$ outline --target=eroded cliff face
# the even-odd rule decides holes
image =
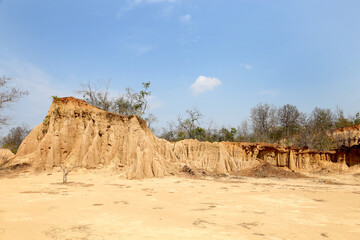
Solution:
[[[0,148],[0,165],[8,159],[14,156],[14,154],[8,149],[4,148]]]
[[[98,168],[105,168],[110,169],[130,179],[138,178],[159,177],[177,173],[186,165],[191,168],[204,170],[216,174],[234,174],[239,170],[254,166],[260,162],[264,161],[276,166],[287,167],[292,170],[311,170],[312,168],[339,161],[335,152],[315,152],[309,150],[263,143],[240,143],[224,142],[218,143],[200,142],[196,140],[185,140],[173,143],[157,138],[148,128],[145,121],[135,116],[122,116],[104,111],[88,104],[82,100],[68,97],[54,100],[44,121],[31,132],[22,143],[16,156],[8,161],[7,166],[24,165],[29,166],[35,170],[46,170],[62,165],[71,166],[75,164],[79,167],[91,169]]]
[[[314,168],[322,166],[323,164],[332,163],[337,163],[336,152],[334,151],[313,151],[306,148],[289,147],[266,143],[253,143],[224,142],[220,143],[223,144],[231,156],[236,158],[240,158],[246,161],[253,159],[258,159],[271,164],[275,166],[282,167],[287,167],[291,170],[311,170]]]
[[[346,163],[347,166],[352,166],[360,164],[360,125],[353,126],[336,129],[330,132],[329,135],[333,140],[336,147],[336,157],[338,161]]]
[[[352,166],[360,164],[360,125],[353,126],[336,129],[330,132],[329,135],[333,140],[337,149],[336,150],[336,156],[339,161],[345,162],[348,166]]]
[[[329,135],[333,140],[337,148],[344,147],[351,147],[355,145],[360,145],[360,125],[357,125],[353,126],[336,129],[330,132]]]
[[[173,153],[167,150],[168,142],[156,138],[148,128],[143,120],[135,116],[122,116],[104,111],[92,106],[81,100],[70,97],[54,100],[45,119],[42,124],[38,125],[26,138],[21,145],[17,154],[10,162],[12,164],[30,164],[35,170],[49,169],[62,165],[75,165],[84,168],[112,168],[124,173],[129,178],[160,177],[165,175],[165,163],[168,158],[170,163],[174,158]]]

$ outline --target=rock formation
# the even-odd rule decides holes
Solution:
[[[336,129],[330,132],[329,135],[333,140],[337,149],[336,153],[338,161],[345,162],[348,166],[352,166],[360,164],[360,125],[353,126]]]
[[[15,156],[14,155],[9,149],[4,148],[0,148],[0,165],[6,161],[8,159]]]
[[[325,163],[330,164],[337,161],[337,156],[335,151],[323,152],[315,152],[306,148],[286,147],[273,144],[262,143],[224,142],[217,143],[201,142],[194,140],[185,140],[173,143],[157,138],[148,128],[145,121],[136,116],[124,116],[104,111],[88,104],[84,101],[71,97],[54,99],[46,117],[42,123],[33,129],[20,146],[18,153],[6,163],[4,167],[27,166],[34,170],[45,170],[64,165],[90,169],[102,168],[110,169],[130,179],[136,179],[152,177],[160,177],[181,171],[185,165],[192,169],[199,169],[216,174],[235,174],[239,170],[253,166],[260,162],[267,162],[275,166],[286,167],[293,169],[310,170]]]
[[[112,168],[120,171],[126,173],[128,178],[159,177],[164,176],[165,172],[165,159],[169,159],[169,164],[174,157],[170,151],[166,151],[168,143],[164,140],[157,139],[147,127],[145,121],[135,116],[122,116],[104,111],[88,104],[84,101],[70,97],[64,98],[54,99],[47,115],[42,123],[33,129],[23,142],[14,158],[8,164],[30,164],[34,170],[50,169],[61,165],[75,165],[79,168]]]
[[[360,125],[354,125],[356,126],[352,126],[340,128],[334,130],[329,133],[329,135],[333,140],[337,148],[342,147],[351,147],[355,145],[360,145]]]

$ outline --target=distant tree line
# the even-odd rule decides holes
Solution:
[[[328,150],[334,147],[333,142],[327,134],[332,129],[360,124],[360,112],[345,117],[343,111],[338,107],[334,110],[327,108],[323,108],[315,107],[311,113],[307,114],[299,111],[296,106],[288,104],[278,107],[272,105],[260,103],[253,107],[250,112],[250,116],[244,120],[237,126],[216,128],[218,127],[213,127],[213,123],[207,124],[203,124],[203,115],[198,108],[189,109],[183,116],[179,116],[176,121],[168,122],[166,127],[163,127],[159,137],[172,141],[179,141],[185,139],[196,139],[200,141],[218,142],[222,141],[263,142],[276,143],[289,146],[293,145],[301,147],[307,146],[312,149],[319,150]],[[136,91],[130,88],[126,88],[125,92],[116,97],[111,96],[109,90],[109,81],[105,84],[97,86],[89,83],[83,86],[79,92],[88,103],[101,109],[123,115],[137,115],[147,121],[149,128],[154,131],[152,123],[158,120],[153,114],[147,112],[149,106],[148,99],[151,95],[150,86],[150,82],[143,82],[141,91]],[[10,86],[11,78],[4,77],[0,77],[0,112],[21,97],[29,93],[26,91],[22,91],[17,88]],[[11,128],[7,136],[0,138],[0,145],[7,148],[16,153],[22,141],[31,130],[25,125]],[[8,118],[0,113],[0,127],[8,124]]]
[[[159,137],[171,141],[179,141],[185,139],[196,139],[200,141],[218,142],[223,141],[264,142],[275,143],[291,146],[307,147],[317,150],[328,150],[334,147],[333,142],[327,134],[328,131],[337,128],[360,124],[360,113],[345,117],[342,109],[337,107],[334,111],[328,108],[323,108],[315,107],[310,114],[300,112],[296,106],[288,104],[278,107],[264,103],[260,103],[251,108],[249,119],[245,119],[237,126],[217,128],[211,123],[207,125],[203,123],[203,115],[198,108],[188,109],[184,115],[177,118],[177,121],[172,121],[167,123],[167,127],[163,127]],[[79,91],[87,102],[102,109],[124,115],[130,115],[135,114],[141,117],[147,121],[150,128],[154,131],[151,124],[158,119],[153,115],[145,113],[148,109],[148,104],[147,99],[151,94],[149,81],[142,84],[142,90],[136,91],[127,87],[125,93],[116,98],[111,98],[109,92],[109,83],[101,89],[90,84],[84,85],[82,90]]]
[[[18,100],[22,97],[29,94],[28,91],[23,91],[17,87],[14,87],[12,83],[13,79],[9,77],[5,76],[1,76],[0,79],[0,128],[4,127],[9,125],[10,118],[4,114],[3,110],[8,109],[10,105]],[[23,140],[28,134],[30,132],[27,126],[23,125],[24,126],[13,127],[9,132],[7,136],[0,138],[0,146],[3,148],[8,148],[14,153],[16,153],[20,145]]]
[[[31,131],[29,127],[26,125],[24,124],[21,126],[14,127],[10,129],[8,135],[5,136],[0,139],[0,143],[2,148],[7,148],[11,150],[14,154],[16,154],[18,150],[20,145],[25,138],[30,132]]]
[[[200,121],[203,116],[199,110],[195,108],[186,111],[185,117],[179,117],[177,122],[169,122],[167,127],[164,127],[159,137],[172,141],[177,141],[185,139],[197,139],[200,141],[207,141],[211,142],[220,141],[228,141],[261,142],[276,143],[284,145],[295,145],[301,147],[307,146],[312,149],[319,150],[328,150],[334,147],[333,142],[327,134],[327,131],[337,128],[360,124],[360,113],[345,117],[343,111],[338,107],[333,111],[328,108],[323,108],[315,107],[313,111],[309,114],[301,113],[296,106],[288,104],[278,107],[267,104],[260,104],[253,107],[250,112],[250,117],[241,122],[239,126],[231,127],[213,128],[211,123],[207,128],[203,126]]]

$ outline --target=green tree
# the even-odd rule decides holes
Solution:
[[[351,116],[351,120],[353,124],[354,125],[359,125],[360,123],[360,112],[357,112],[352,118]]]
[[[300,127],[300,119],[302,115],[298,110],[296,106],[288,104],[286,104],[277,110],[277,114],[276,118],[279,125],[282,137],[288,137],[295,134],[299,129]]]
[[[125,93],[120,96],[116,98],[111,98],[109,92],[110,81],[106,82],[104,88],[101,82],[97,85],[93,85],[89,83],[83,86],[83,90],[77,91],[82,94],[85,101],[101,109],[123,115],[137,115],[146,119],[145,115],[148,108],[148,103],[147,99],[151,94],[151,90],[149,92],[150,82],[143,82],[142,85],[143,89],[138,92],[130,88],[126,88]],[[155,120],[152,116],[150,120]]]
[[[336,109],[334,127],[336,128],[340,128],[350,126],[354,125],[351,119],[347,119],[344,115],[343,110],[338,107],[337,105]]]
[[[112,107],[112,111],[119,114],[124,115],[137,115],[142,118],[145,114],[148,107],[148,105],[147,98],[152,94],[149,90],[150,84],[150,82],[144,82],[146,83],[142,83],[143,88],[141,91],[137,92],[130,88],[126,88],[126,93],[121,96],[113,101]]]
[[[194,133],[193,134],[195,139],[199,140],[200,141],[205,141],[206,137],[206,131],[205,129],[200,127],[196,127],[194,130]]]
[[[98,84],[94,85],[89,82],[87,84],[83,85],[83,89],[81,89],[78,93],[82,94],[85,101],[90,104],[106,111],[109,111],[113,103],[112,104],[112,99],[110,98],[109,91],[110,81],[108,81],[104,84],[102,82],[98,82]],[[105,84],[104,89],[101,89],[103,85]]]
[[[219,131],[219,141],[228,141],[232,142],[235,141],[235,135],[237,134],[237,130],[236,128],[232,128],[229,130],[223,127]]]
[[[186,133],[182,131],[180,131],[177,133],[177,137],[176,141],[178,141],[186,139]]]
[[[1,144],[2,148],[7,148],[11,150],[14,154],[16,154],[22,142],[25,138],[30,132],[31,131],[28,126],[24,125],[16,127],[12,128],[11,128],[7,136],[6,136],[1,139]]]

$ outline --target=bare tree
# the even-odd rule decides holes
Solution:
[[[110,81],[107,81],[104,88],[103,83],[99,82],[98,85],[93,85],[90,83],[83,85],[83,89],[77,92],[83,95],[85,101],[101,109],[123,115],[137,115],[140,117],[144,116],[148,108],[148,103],[147,98],[152,94],[149,90],[150,82],[146,82],[142,83],[143,89],[137,92],[130,88],[126,88],[126,92],[120,96],[116,98],[111,98],[109,92]]]
[[[277,121],[283,133],[283,137],[287,137],[292,134],[296,132],[299,129],[301,117],[304,116],[298,110],[296,106],[288,104],[286,104],[277,110]]]
[[[76,164],[74,164],[74,166],[69,170],[65,169],[67,168],[61,165],[60,166],[63,171],[63,183],[66,183],[67,181],[67,176],[75,167],[76,169]]]
[[[308,118],[303,121],[301,129],[299,133],[299,137],[298,146],[307,146],[312,149],[319,150],[328,150],[332,149],[334,144],[331,138],[326,134],[328,129],[332,129],[335,125],[335,116],[331,110],[332,109],[328,109],[315,107],[311,113]]]
[[[317,129],[322,131],[330,129],[333,127],[334,127],[335,117],[335,116],[331,110],[332,109],[327,108],[323,108],[315,107],[311,114],[310,113],[310,118],[309,120],[313,127]]]
[[[151,91],[149,91],[150,83],[151,82],[143,82],[142,84],[143,88],[144,89],[140,91],[138,95],[138,104],[140,105],[140,109],[142,113],[142,114],[146,114],[145,113],[148,107],[148,103],[147,98],[151,95]]]
[[[238,140],[247,142],[251,142],[252,141],[252,137],[250,131],[248,122],[246,118],[241,122],[241,123],[237,130],[238,134]]]
[[[269,140],[269,134],[273,127],[274,128],[276,123],[275,116],[276,108],[267,104],[257,104],[256,106],[251,109],[251,117],[253,130],[257,137],[257,140],[264,141]]]
[[[89,81],[87,84],[83,85],[83,89],[77,92],[83,95],[85,101],[90,104],[106,111],[110,111],[109,110],[111,106],[111,100],[109,94],[109,89],[110,81],[105,82],[105,89],[103,90],[100,89],[103,84],[99,81],[98,85],[92,85]]]
[[[149,113],[145,118],[144,120],[146,121],[149,128],[151,130],[154,132],[154,129],[152,128],[152,124],[158,121],[158,118],[154,115],[151,113]]]
[[[178,117],[178,121],[179,127],[183,129],[185,131],[189,138],[193,138],[194,140],[196,133],[195,135],[195,130],[198,124],[199,124],[199,120],[201,119],[203,115],[201,113],[198,109],[194,107],[194,108],[187,110],[186,112],[188,116],[184,121],[181,117],[181,116]]]
[[[162,134],[161,132],[160,138],[167,139],[165,140],[172,141],[176,141],[177,130],[178,130],[174,121],[170,121],[168,122],[167,123],[167,127],[163,127],[162,130]]]
[[[10,82],[12,81],[12,78],[7,77],[3,76],[4,77],[0,77],[0,111],[4,109],[5,108],[9,107],[10,104],[16,101],[20,98],[25,95],[29,95],[27,91],[22,91],[19,89],[15,87],[10,86]],[[8,125],[9,118],[1,114],[0,121],[0,127],[3,125]]]

